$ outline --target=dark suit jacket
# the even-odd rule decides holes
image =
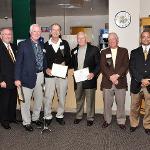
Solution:
[[[89,72],[94,74],[94,78],[91,80],[89,80],[83,81],[83,88],[86,89],[90,89],[97,88],[97,78],[100,72],[100,53],[98,48],[92,45],[91,46],[88,42],[87,47],[86,53],[85,55],[84,66],[83,66],[84,68],[88,67],[89,68]],[[74,70],[78,70],[78,50],[79,48],[77,47],[71,51],[72,61],[72,68],[74,68]],[[74,87],[76,90],[76,84],[74,81]]]
[[[111,54],[111,49],[109,48],[106,49],[101,52],[101,63],[100,61],[102,74],[101,91],[104,88],[108,89],[112,88],[112,83],[109,79],[111,75],[115,74],[119,74],[120,76],[118,80],[118,84],[116,86],[117,89],[123,89],[123,88],[127,89],[127,80],[126,75],[128,70],[129,62],[128,52],[127,49],[119,47],[118,46],[117,52],[115,68],[114,68],[113,64],[112,57],[110,58],[106,58],[107,53],[108,54]]]
[[[13,63],[11,58],[6,47],[2,41],[0,39],[0,82],[5,81],[7,85],[7,88],[10,89],[15,88],[14,81],[14,65],[15,67],[14,63]],[[9,44],[11,45],[11,49],[12,49],[15,56],[16,53],[16,48],[13,44]]]
[[[141,87],[141,80],[145,78],[149,78],[150,80],[150,49],[148,55],[146,62],[145,60],[142,46],[141,46],[136,49],[131,51],[130,61],[129,68],[131,76],[131,92],[137,94],[139,91],[140,93]],[[150,86],[147,87],[147,88],[150,93]]]
[[[22,84],[22,86],[29,88],[34,88],[36,83],[37,78],[36,61],[35,55],[34,52],[31,41],[31,39],[27,39],[27,40],[20,42],[18,46],[18,51],[16,60],[15,69],[15,80],[20,80]],[[46,64],[45,51],[43,50],[44,59],[43,62],[43,68],[46,69]],[[41,45],[42,50],[43,49],[43,45]]]
[[[61,64],[62,63],[61,60],[56,60],[55,54],[56,56],[56,54],[51,44],[50,46],[48,42],[47,41],[44,45],[45,51],[46,49],[46,53],[47,67],[50,69],[52,69],[52,65],[55,61],[55,64],[57,61],[57,64]],[[64,60],[66,67],[67,65],[69,69],[71,65],[71,61],[70,48],[68,42],[64,40],[61,41],[63,42],[59,43],[61,44],[59,45],[64,47],[64,49],[60,49],[60,48],[58,49],[62,52],[62,56]],[[50,78],[54,76],[48,76],[45,72],[45,77],[49,77]]]

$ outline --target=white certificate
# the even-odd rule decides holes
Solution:
[[[68,67],[69,66],[66,66],[58,64],[53,63],[52,68],[51,74],[54,76],[58,77],[65,78],[67,73]]]
[[[79,82],[87,80],[87,76],[89,75],[89,68],[85,68],[83,69],[82,69],[74,71],[74,75],[76,83],[77,82]]]

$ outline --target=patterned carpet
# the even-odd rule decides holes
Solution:
[[[47,131],[41,134],[41,129],[34,128],[34,132],[26,132],[21,123],[17,124],[11,124],[11,130],[5,130],[0,125],[0,150],[150,150],[150,136],[146,135],[142,126],[142,121],[140,126],[134,133],[130,133],[129,128],[129,121],[127,117],[127,130],[123,131],[117,126],[115,117],[113,117],[112,124],[106,129],[102,129],[101,126],[103,122],[103,116],[99,114],[96,115],[94,124],[91,128],[86,125],[86,115],[84,118],[78,125],[74,125],[73,122],[75,114],[71,113],[65,113],[65,118],[66,124],[65,126],[61,126],[56,122],[54,118],[50,126],[51,132]],[[18,117],[20,120],[20,113],[18,113]]]

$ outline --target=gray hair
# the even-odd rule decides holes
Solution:
[[[39,26],[37,27],[41,28],[41,26],[37,24],[32,24],[30,27],[30,33],[33,32],[33,27],[35,26]]]
[[[115,32],[110,32],[112,33],[109,33],[108,37],[108,41],[110,37],[111,36],[115,37],[117,41],[119,41],[119,37],[118,36]]]

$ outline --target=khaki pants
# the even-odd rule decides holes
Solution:
[[[68,84],[68,79],[66,78],[64,79],[55,77],[53,78],[45,78],[45,89],[44,106],[44,117],[47,119],[52,119],[52,117],[53,117],[51,113],[52,111],[52,101],[55,93],[55,89],[56,90],[58,97],[59,101],[58,102],[57,112],[56,117],[58,118],[62,118],[64,117],[65,105],[65,101],[67,92]]]
[[[118,89],[114,86],[113,85],[111,89],[103,89],[103,93],[104,107],[104,119],[107,123],[111,123],[112,117],[112,108],[114,100],[114,96],[115,98],[115,99],[117,107],[117,113],[116,111],[117,120],[118,124],[125,124],[126,119],[125,110],[125,103],[126,89]]]
[[[23,91],[25,99],[25,103],[22,103],[21,101],[21,112],[23,123],[23,125],[26,125],[31,123],[31,120],[33,121],[35,121],[39,119],[40,115],[41,108],[42,106],[43,98],[42,85],[44,81],[44,75],[42,71],[41,73],[37,73],[37,79],[35,87],[32,89],[25,87],[23,87]],[[32,118],[33,119],[31,119],[30,108],[31,98],[33,94],[34,100],[33,109]]]
[[[130,117],[130,125],[133,127],[137,127],[139,125],[140,113],[140,107],[142,98],[141,100],[140,95],[140,93],[136,94],[131,93],[131,102]],[[145,129],[150,129],[150,92],[149,94],[146,88],[142,88],[143,94],[144,92],[145,102],[145,113],[143,121],[143,125]]]
[[[84,107],[85,97],[86,99],[86,108],[87,116],[87,120],[93,121],[94,120],[95,108],[95,89],[83,89],[82,84],[82,82],[78,83],[77,84],[77,88],[75,92],[76,98],[76,119],[82,119],[84,111]]]

